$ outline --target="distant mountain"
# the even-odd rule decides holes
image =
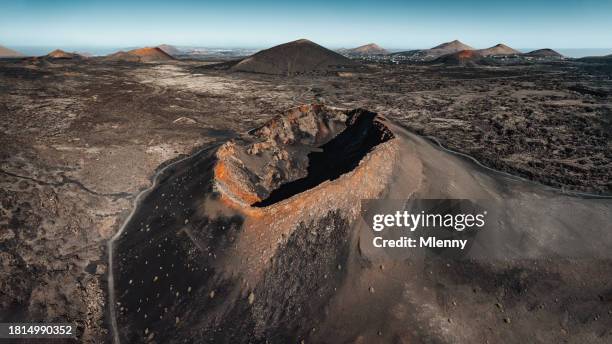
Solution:
[[[78,54],[74,53],[70,53],[62,50],[60,49],[56,49],[46,55],[45,57],[53,59],[78,59],[82,58],[82,56]]]
[[[375,43],[371,43],[356,48],[350,49],[345,50],[345,53],[349,55],[384,55],[388,54],[388,51],[382,48],[376,44]]]
[[[144,47],[146,48],[141,48],[128,51],[129,54],[134,55],[140,57],[141,62],[165,61],[174,60],[174,58],[164,51],[158,47]]]
[[[554,50],[546,48],[547,49],[541,49],[535,50],[524,54],[522,55],[530,57],[547,58],[563,58],[564,56]]]
[[[507,55],[519,55],[522,53],[521,52],[510,47],[500,43],[492,47],[485,49],[478,50],[479,53],[483,56]]]
[[[256,53],[234,64],[230,69],[236,71],[259,73],[281,75],[292,75],[317,72],[326,72],[339,69],[343,69],[350,66],[358,66],[357,62],[306,39],[301,39],[276,46]]]
[[[452,53],[467,50],[474,50],[474,48],[461,42],[458,40],[454,40],[454,41],[443,43],[430,49],[430,50],[445,51]]]
[[[157,48],[161,49],[162,51],[174,57],[178,56],[182,54],[181,50],[180,50],[174,46],[166,44],[161,44],[163,45],[159,45]]]
[[[0,58],[9,58],[20,57],[25,56],[19,52],[16,51],[0,45]]]
[[[174,60],[174,57],[165,52],[159,47],[145,47],[131,50],[127,52],[121,51],[108,55],[103,59],[110,61],[142,62],[150,62],[169,61]]]
[[[431,61],[445,55],[467,50],[475,50],[472,47],[463,43],[458,40],[454,40],[454,41],[443,43],[434,47],[429,49],[415,50],[403,52],[394,53],[393,56],[398,56],[406,58],[407,60],[422,61]]]

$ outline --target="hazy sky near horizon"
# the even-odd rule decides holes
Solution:
[[[297,2],[274,0],[246,1],[242,0],[192,1],[183,0],[171,1],[147,0],[125,1],[113,0],[4,0],[0,7],[0,44],[8,46],[91,46],[126,47],[162,44],[231,47],[264,47],[300,38],[307,38],[331,48],[348,47],[374,42],[388,48],[422,48],[457,39],[478,48],[486,47],[502,42],[517,48],[612,48],[612,0],[510,0],[506,1],[456,0],[401,1],[397,0],[316,0]]]

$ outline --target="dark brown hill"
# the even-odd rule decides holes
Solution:
[[[146,48],[141,48],[128,51],[128,54],[134,55],[139,57],[141,62],[164,61],[169,61],[175,59],[159,47],[144,47]]]
[[[173,57],[158,47],[146,47],[144,48],[134,49],[127,52],[121,51],[108,55],[103,60],[112,61],[139,62],[150,62],[171,61],[175,59]]]
[[[465,44],[458,40],[454,40],[450,42],[443,43],[430,49],[431,50],[433,50],[446,51],[450,53],[457,52],[465,50],[474,50],[474,48],[470,46]]]
[[[339,54],[306,39],[301,39],[276,46],[259,52],[240,61],[231,67],[231,70],[235,71],[281,75],[290,75],[327,72],[345,69],[358,65],[358,63]]]
[[[611,55],[599,56],[590,56],[584,57],[577,59],[579,61],[589,63],[598,63],[611,64],[612,62],[612,53]]]
[[[523,55],[530,57],[534,57],[545,58],[543,57],[552,58],[563,58],[564,56],[554,50],[550,49],[539,49],[527,53]]]
[[[384,55],[388,54],[388,51],[386,50],[374,43],[370,43],[359,47],[347,50],[347,54],[352,55]]]
[[[463,65],[467,64],[476,63],[484,57],[478,51],[474,50],[463,50],[461,51],[444,55],[433,61],[436,63],[441,63],[451,65]]]
[[[492,47],[484,49],[478,50],[479,53],[483,56],[508,55],[517,55],[521,54],[521,52],[510,47],[506,45],[500,43]]]
[[[83,57],[79,55],[80,54],[66,52],[60,49],[56,49],[45,56],[45,57],[53,59],[78,59]]]

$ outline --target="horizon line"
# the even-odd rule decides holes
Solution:
[[[292,42],[296,40],[291,40],[278,43],[273,43],[266,45],[232,44],[225,45],[201,43],[181,44],[176,44],[165,42],[161,42],[157,44],[147,44],[149,43],[136,44],[68,44],[4,44],[0,41],[0,45],[4,46],[8,48],[15,47],[38,48],[48,48],[53,47],[59,49],[63,47],[76,47],[80,48],[84,47],[97,48],[130,49],[148,47],[158,47],[163,45],[167,45],[179,48],[236,48],[263,49],[286,43]],[[389,49],[430,49],[437,45],[449,42],[434,43],[430,46],[426,47],[408,46],[397,46],[385,45],[374,42],[366,42],[355,46],[347,44],[345,45],[330,44],[330,45],[321,44],[309,39],[311,41],[329,49],[350,49],[370,44],[376,44],[382,48]],[[601,50],[612,49],[612,46],[608,47],[595,47],[591,46],[587,47],[563,46],[565,47],[545,46],[541,47],[531,46],[522,47],[513,45],[514,48],[519,49],[584,49]],[[487,46],[486,44],[485,48],[493,47],[498,44],[510,45],[500,41]],[[476,47],[474,49],[484,49]]]

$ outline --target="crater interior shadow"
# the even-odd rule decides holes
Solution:
[[[347,128],[331,140],[314,151],[308,154],[309,164],[308,162],[307,176],[284,184],[270,193],[269,197],[251,205],[255,207],[265,207],[281,201],[314,187],[327,180],[333,180],[354,169],[365,155],[378,145],[393,138],[393,134],[379,122],[375,121],[376,114],[363,110],[356,110],[351,113],[347,122]]]

